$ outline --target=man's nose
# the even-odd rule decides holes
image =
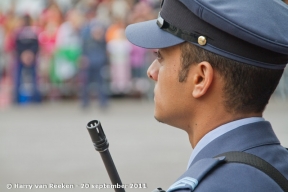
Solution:
[[[160,64],[159,63],[157,60],[158,59],[155,59],[148,69],[147,72],[147,76],[151,79],[155,81],[158,81],[158,76]]]

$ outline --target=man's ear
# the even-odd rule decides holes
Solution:
[[[192,92],[192,96],[195,98],[199,98],[205,95],[210,87],[213,80],[214,72],[212,67],[209,62],[204,61],[202,62],[197,64],[194,69],[193,78],[194,87]]]

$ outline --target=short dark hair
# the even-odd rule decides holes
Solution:
[[[182,53],[181,62],[182,68],[179,72],[179,82],[183,82],[186,80],[190,66],[201,62],[206,61],[210,63],[213,69],[217,71],[222,76],[225,81],[225,84],[223,88],[223,92],[224,104],[228,112],[235,113],[249,113],[254,112],[256,113],[263,112],[272,94],[275,90],[278,84],[284,70],[280,70],[261,68],[235,61],[213,53],[196,46],[188,42],[185,42],[180,45]]]

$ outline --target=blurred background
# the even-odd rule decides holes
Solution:
[[[183,131],[158,123],[153,117],[153,95],[154,83],[146,77],[146,70],[155,57],[152,50],[146,50],[130,44],[125,37],[124,30],[128,24],[157,18],[160,0],[0,0],[0,187],[0,191],[29,191],[24,189],[7,189],[6,184],[62,184],[60,183],[79,185],[73,189],[33,189],[43,191],[94,191],[98,189],[81,188],[81,184],[98,184],[111,183],[99,154],[94,149],[85,125],[94,118],[101,121],[110,144],[110,150],[124,184],[148,184],[146,189],[127,189],[127,191],[151,191],[157,187],[168,188],[185,170],[192,150],[187,136]],[[287,67],[263,117],[271,122],[277,135],[284,146],[288,147],[288,72]],[[114,191],[110,189],[101,189],[105,191]]]
[[[65,99],[79,99],[83,108],[88,107],[91,99],[98,97],[100,107],[105,108],[110,97],[143,97],[149,99],[153,97],[151,82],[146,79],[146,71],[153,58],[153,50],[146,50],[130,44],[125,37],[124,31],[127,24],[148,20],[156,17],[159,7],[159,0],[148,0],[142,1],[126,0],[20,0],[0,0],[0,7],[0,77],[1,81],[0,90],[0,109],[15,103],[21,105],[29,103],[39,103],[45,101],[53,101]]]

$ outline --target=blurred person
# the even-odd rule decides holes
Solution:
[[[152,49],[150,50],[144,49],[133,44],[132,44],[130,52],[130,61],[132,76],[132,95],[138,97],[140,97],[148,99],[153,99],[153,82],[150,81],[147,77],[146,72],[149,66],[154,59],[154,52],[152,51],[156,51]]]
[[[111,0],[99,0],[99,4],[97,6],[97,19],[101,21],[102,22],[107,26],[111,25],[112,20],[110,19],[112,19],[111,14]]]
[[[17,103],[41,102],[41,98],[37,80],[37,58],[39,50],[39,46],[38,37],[39,31],[36,27],[32,26],[32,20],[29,15],[25,15],[21,17],[20,24],[20,28],[16,30],[15,35],[14,44],[15,42],[15,52],[16,60],[15,73],[16,71],[15,80],[15,98]]]
[[[53,0],[45,1],[46,6],[40,15],[39,20],[39,24],[42,30],[39,35],[39,39],[41,50],[39,57],[40,57],[39,70],[40,77],[39,78],[39,83],[41,83],[41,90],[42,94],[51,98],[56,97],[57,93],[56,88],[54,88],[50,78],[51,74],[51,65],[53,65],[53,58],[56,48],[56,40],[58,31],[60,26],[64,20],[62,11],[57,3]]]
[[[135,23],[144,21],[149,20],[155,17],[156,14],[155,13],[151,6],[148,2],[144,1],[140,1],[134,5],[132,11],[128,16],[128,22],[131,23]]]
[[[130,58],[130,62],[132,70],[132,78],[139,78],[146,77],[146,71],[144,72],[145,63],[145,59],[146,49],[136,46],[133,44],[131,45]]]
[[[167,192],[244,192],[253,192],[257,191],[266,192],[279,192],[288,191],[288,151],[281,144],[273,130],[271,123],[263,118],[264,111],[279,81],[288,62],[288,6],[281,1],[261,0],[224,1],[220,0],[191,0],[187,1],[175,0],[166,0],[161,3],[161,10],[157,19],[130,25],[126,28],[126,37],[135,45],[149,49],[157,49],[155,59],[147,71],[147,76],[155,82],[154,95],[155,106],[154,111],[154,117],[158,121],[183,130],[188,134],[190,145],[193,149],[185,172],[168,188]],[[163,192],[161,188],[153,191]]]
[[[132,86],[131,78],[131,74],[130,57],[131,45],[126,38],[124,33],[124,29],[118,29],[115,33],[114,39],[110,40],[108,43],[107,48],[109,55],[110,60],[111,80],[110,84],[112,93],[117,94],[115,95],[129,94],[131,90]]]
[[[99,102],[101,109],[106,108],[108,103],[108,91],[106,79],[107,79],[107,74],[108,60],[106,40],[105,41],[106,27],[102,21],[98,20],[95,16],[96,12],[95,9],[89,9],[86,14],[87,22],[83,27],[81,31],[82,45],[82,51],[81,68],[82,82],[81,93],[81,99],[82,107],[85,108],[89,106],[91,94],[92,92],[96,92]]]
[[[124,20],[119,18],[114,18],[113,16],[112,20],[112,24],[108,27],[105,37],[108,44],[111,40],[117,39],[119,36],[119,32],[117,31],[125,29],[126,25]]]
[[[12,87],[11,82],[11,78],[9,78],[8,74],[6,61],[5,46],[4,47],[5,41],[5,30],[4,26],[5,20],[5,15],[0,11],[0,109],[7,107],[11,102],[11,94],[12,90],[11,89]]]
[[[50,71],[50,75],[52,86],[52,92],[51,98],[56,99],[61,96],[72,96],[76,93],[75,86],[75,80],[76,74],[78,70],[78,63],[80,58],[81,52],[81,43],[80,30],[82,23],[82,17],[80,13],[76,10],[70,10],[67,14],[67,20],[61,24],[58,30],[56,38],[55,50],[53,56]]]
[[[47,5],[46,7],[42,12],[39,18],[39,23],[41,28],[42,27],[44,30],[46,27],[46,25],[52,25],[56,27],[56,28],[60,26],[62,23],[64,19],[63,16],[63,14],[58,4],[53,0],[49,0],[47,1]]]
[[[113,0],[111,6],[111,17],[113,18],[117,18],[122,20],[126,19],[128,11],[129,11],[129,7],[130,8],[128,3],[127,0]]]
[[[15,32],[16,30],[19,26],[19,18],[16,16],[15,11],[15,4],[12,4],[12,6],[6,13],[2,13],[0,20],[2,28],[2,37],[0,41],[2,40],[2,44],[0,46],[2,45],[2,55],[0,60],[2,60],[2,80],[0,74],[0,107],[4,107],[9,106],[14,100],[15,102],[15,97],[13,94],[15,87],[15,80],[16,60],[14,54],[15,56]]]
[[[55,50],[56,41],[57,33],[59,26],[56,26],[53,22],[49,23],[49,21],[44,27],[39,35],[39,40],[41,51],[40,49],[39,60],[40,60],[39,65],[39,84],[41,88],[41,94],[47,96],[49,95],[50,80],[49,73],[50,66],[52,62],[52,58]]]
[[[134,94],[142,96],[144,94],[149,98],[150,85],[151,84],[148,80],[146,75],[146,71],[150,63],[151,59],[149,59],[149,55],[151,55],[152,50],[147,50],[132,44],[131,50],[130,53],[130,63],[132,71],[133,89]],[[128,17],[130,23],[135,23],[148,20],[151,19],[154,15],[154,11],[151,6],[149,1],[141,1],[137,3],[136,3]]]
[[[14,37],[16,28],[20,27],[19,26],[19,19],[16,15],[15,13],[15,9],[12,5],[12,9],[8,10],[4,17],[2,21],[3,22],[4,34],[4,46],[4,57],[5,63],[4,70],[6,71],[6,75],[12,80],[14,76],[14,73],[13,75],[15,61],[14,57],[15,43],[15,39]]]

